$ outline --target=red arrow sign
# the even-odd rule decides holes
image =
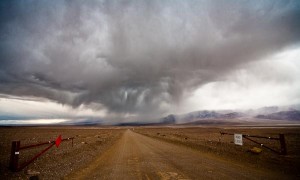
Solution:
[[[60,144],[62,140],[61,135],[59,135],[55,142],[57,149]]]

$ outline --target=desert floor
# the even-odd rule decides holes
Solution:
[[[102,127],[97,126],[93,127],[0,127],[0,179],[28,179],[34,176],[40,179],[205,179],[300,179],[300,128],[296,127],[227,127],[223,126],[215,127],[185,127],[181,126],[159,127]],[[71,141],[65,141],[57,148],[53,147],[30,165],[18,172],[11,172],[8,167],[12,140],[21,140],[21,146],[25,145],[54,140],[60,133],[63,138],[75,137],[73,147]],[[248,140],[243,139],[244,145],[240,146],[233,144],[233,135],[221,135],[220,132],[237,133],[270,137],[278,137],[279,132],[285,134],[288,155],[279,155],[265,148],[260,154],[254,154],[248,150],[254,147],[261,147]],[[46,145],[39,148],[20,151],[20,165],[48,146]],[[276,150],[280,149],[279,141],[253,138],[263,144]]]

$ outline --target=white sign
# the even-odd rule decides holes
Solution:
[[[238,145],[242,145],[241,146],[243,145],[242,134],[234,134],[234,143]]]

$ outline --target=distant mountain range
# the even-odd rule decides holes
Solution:
[[[300,120],[300,111],[292,110],[294,111],[281,111],[276,113],[272,113],[267,115],[257,115],[256,118],[263,119],[281,120]]]
[[[260,119],[268,120],[277,120],[300,121],[300,105],[294,105],[292,106],[275,106],[265,107],[257,109],[243,110],[226,110],[218,111],[210,110],[212,111],[205,110],[192,112],[180,115],[176,115],[172,114],[160,119],[160,124],[198,124],[217,123],[221,123],[236,122],[240,122],[234,120],[250,120],[248,119],[260,121]]]
[[[214,125],[221,124],[225,125],[250,124],[264,123],[295,124],[300,124],[300,103],[299,105],[285,106],[273,106],[260,108],[256,109],[242,110],[206,110],[196,111],[184,114],[177,115],[173,114],[151,121],[122,122],[115,124],[111,124],[109,125],[125,126],[129,126],[170,125],[175,124],[198,125]],[[81,119],[72,119],[56,124],[59,125],[79,125],[84,126],[106,125],[104,120],[95,118],[83,118]],[[0,116],[0,120],[7,120],[7,119],[16,121],[20,120],[24,120],[24,118],[12,116]],[[9,124],[7,121],[5,125],[19,125],[16,123]],[[34,125],[36,124],[30,123],[27,125]]]

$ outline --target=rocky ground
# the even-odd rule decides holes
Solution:
[[[291,174],[295,177],[300,177],[300,127],[288,127],[284,128],[276,127],[272,128],[268,127],[204,127],[171,127],[167,128],[153,127],[147,128],[135,128],[135,132],[161,140],[192,148],[218,156],[225,159],[232,160],[241,164],[244,164],[250,167],[261,169],[271,170],[281,172],[282,174],[291,175]],[[221,135],[220,132],[237,133],[270,137],[278,137],[280,132],[285,135],[287,150],[287,155],[279,155],[248,140],[243,139],[243,146],[235,145],[233,142],[233,135]],[[280,151],[280,145],[279,141],[264,139],[250,138],[276,150]],[[256,154],[249,151],[254,147],[262,148],[262,153]]]
[[[39,179],[60,179],[71,173],[74,173],[91,162],[92,162],[95,157],[102,153],[119,139],[125,130],[114,128],[81,127],[14,127],[10,128],[0,127],[0,179],[28,179],[37,175]],[[53,147],[28,166],[19,172],[15,173],[11,172],[8,168],[11,145],[11,141],[16,140],[21,140],[21,146],[43,142],[51,141],[56,139],[58,135],[62,135],[62,138],[74,137],[73,148],[71,141],[65,141],[60,144],[59,148]],[[47,147],[49,145],[45,145],[38,148],[34,148],[20,151],[20,163],[24,162]]]
[[[154,179],[162,177],[155,168],[159,167],[167,172],[160,173],[175,174],[193,179],[193,177],[210,177],[212,172],[216,172],[215,166],[222,167],[224,171],[214,175],[213,177],[217,178],[222,175],[236,177],[230,172],[235,168],[242,167],[248,169],[245,173],[235,174],[252,179],[246,172],[270,172],[273,177],[275,174],[284,179],[299,179],[300,175],[300,128],[296,127],[277,128],[263,127],[187,127],[181,126],[163,127],[159,126],[155,127],[101,127],[97,126],[93,127],[0,127],[0,179],[26,179],[37,177],[40,179],[60,179],[67,178],[76,179],[81,177],[95,177],[99,179],[113,177],[122,177],[127,173],[128,180],[136,174],[140,177],[153,177]],[[12,140],[21,140],[21,146],[55,140],[59,134],[62,138],[75,137],[73,147],[71,141],[62,142],[59,148],[53,147],[31,164],[19,172],[15,173],[11,172],[8,168]],[[233,144],[233,135],[221,135],[220,132],[237,133],[270,137],[278,137],[279,133],[285,134],[287,149],[287,155],[279,155],[252,142],[244,139],[244,145],[240,146]],[[48,146],[46,145],[41,147],[20,151],[20,163],[24,162]],[[263,139],[253,139],[267,146],[279,151],[281,146],[278,141]],[[186,169],[186,165],[193,161],[197,164],[203,161],[206,158],[208,164],[216,164],[212,166],[205,165],[197,167],[201,169],[190,172],[190,168]],[[254,147],[261,148],[263,152],[256,154],[249,151]],[[135,167],[134,169],[128,168],[128,163]],[[269,176],[262,173],[260,177],[267,177]],[[178,157],[185,157],[186,162]],[[194,164],[190,164],[192,168],[196,168]],[[106,176],[103,176],[103,172],[106,172]]]

